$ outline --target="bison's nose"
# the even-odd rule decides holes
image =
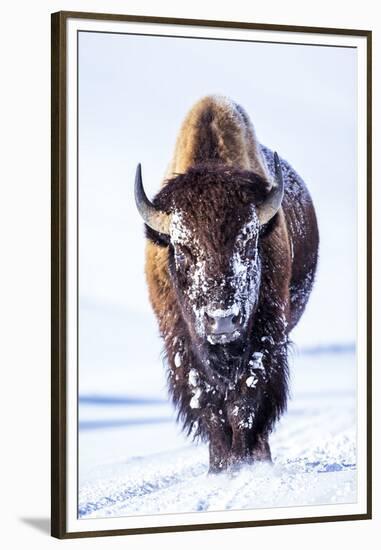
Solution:
[[[233,333],[241,328],[240,317],[238,314],[224,313],[220,310],[214,312],[210,312],[206,313],[206,322],[208,329],[208,333],[215,335],[221,335],[223,334],[228,335]]]

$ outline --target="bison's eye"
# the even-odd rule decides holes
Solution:
[[[182,271],[187,270],[192,260],[192,255],[190,251],[187,247],[180,247],[182,248],[177,247],[175,250],[175,258],[176,268],[182,270]]]
[[[249,239],[243,243],[239,243],[238,249],[239,253],[242,258],[243,259],[250,260],[254,260],[257,256],[257,249],[256,244],[254,239]]]
[[[246,244],[245,251],[245,256],[247,259],[254,260],[257,256],[257,249],[254,241],[252,240],[251,240]]]

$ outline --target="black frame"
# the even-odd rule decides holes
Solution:
[[[131,534],[220,529],[225,528],[309,523],[371,519],[372,515],[372,356],[371,340],[372,306],[372,259],[371,255],[372,245],[372,191],[371,187],[372,169],[372,31],[360,30],[235,22],[171,18],[79,12],[58,12],[51,15],[51,91],[52,95],[51,118],[52,130],[51,153],[51,283],[51,474],[51,535],[60,539]],[[66,526],[66,361],[66,194],[66,157],[67,141],[66,118],[66,23],[69,18],[182,25],[313,33],[317,34],[344,35],[365,37],[367,42],[367,512],[362,514],[317,517],[186,525],[76,532],[68,532]]]

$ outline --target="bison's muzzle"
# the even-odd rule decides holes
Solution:
[[[206,333],[208,341],[212,344],[225,344],[236,340],[241,336],[242,322],[242,317],[240,316],[238,311],[225,310],[215,310],[213,311],[205,312]]]

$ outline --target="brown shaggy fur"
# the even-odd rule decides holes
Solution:
[[[177,174],[185,173],[188,169],[206,161],[214,160],[239,169],[252,171],[266,179],[268,173],[259,150],[259,145],[256,139],[254,129],[248,117],[241,107],[231,102],[228,98],[221,96],[207,96],[195,104],[186,117],[181,127],[176,143],[174,156],[167,172],[166,179],[170,178]]]
[[[244,341],[227,345],[211,345],[200,340],[194,328],[194,321],[186,296],[186,272],[178,274],[175,264],[175,251],[170,239],[147,228],[146,273],[150,298],[164,340],[169,369],[169,388],[185,429],[210,442],[210,471],[218,471],[245,461],[271,458],[268,437],[275,422],[286,408],[288,371],[287,358],[288,335],[302,315],[312,288],[317,263],[318,235],[316,219],[311,199],[303,181],[285,161],[281,160],[285,189],[282,206],[272,220],[258,231],[258,248],[261,267],[260,284]],[[274,169],[272,152],[257,141],[249,118],[243,109],[226,98],[211,96],[200,100],[190,112],[182,125],[164,185],[154,201],[155,205],[168,212],[176,210],[184,213],[187,227],[208,257],[208,280],[213,278],[215,292],[220,292],[221,300],[229,300],[229,285],[219,283],[227,272],[237,232],[250,217],[250,209],[261,205],[272,183]],[[196,372],[198,393],[197,407],[190,404],[195,395],[194,377]],[[252,373],[258,382],[251,388],[247,381]],[[262,357],[261,364],[252,361],[258,354]],[[209,297],[199,296],[200,303]],[[175,359],[181,355],[181,364]]]

